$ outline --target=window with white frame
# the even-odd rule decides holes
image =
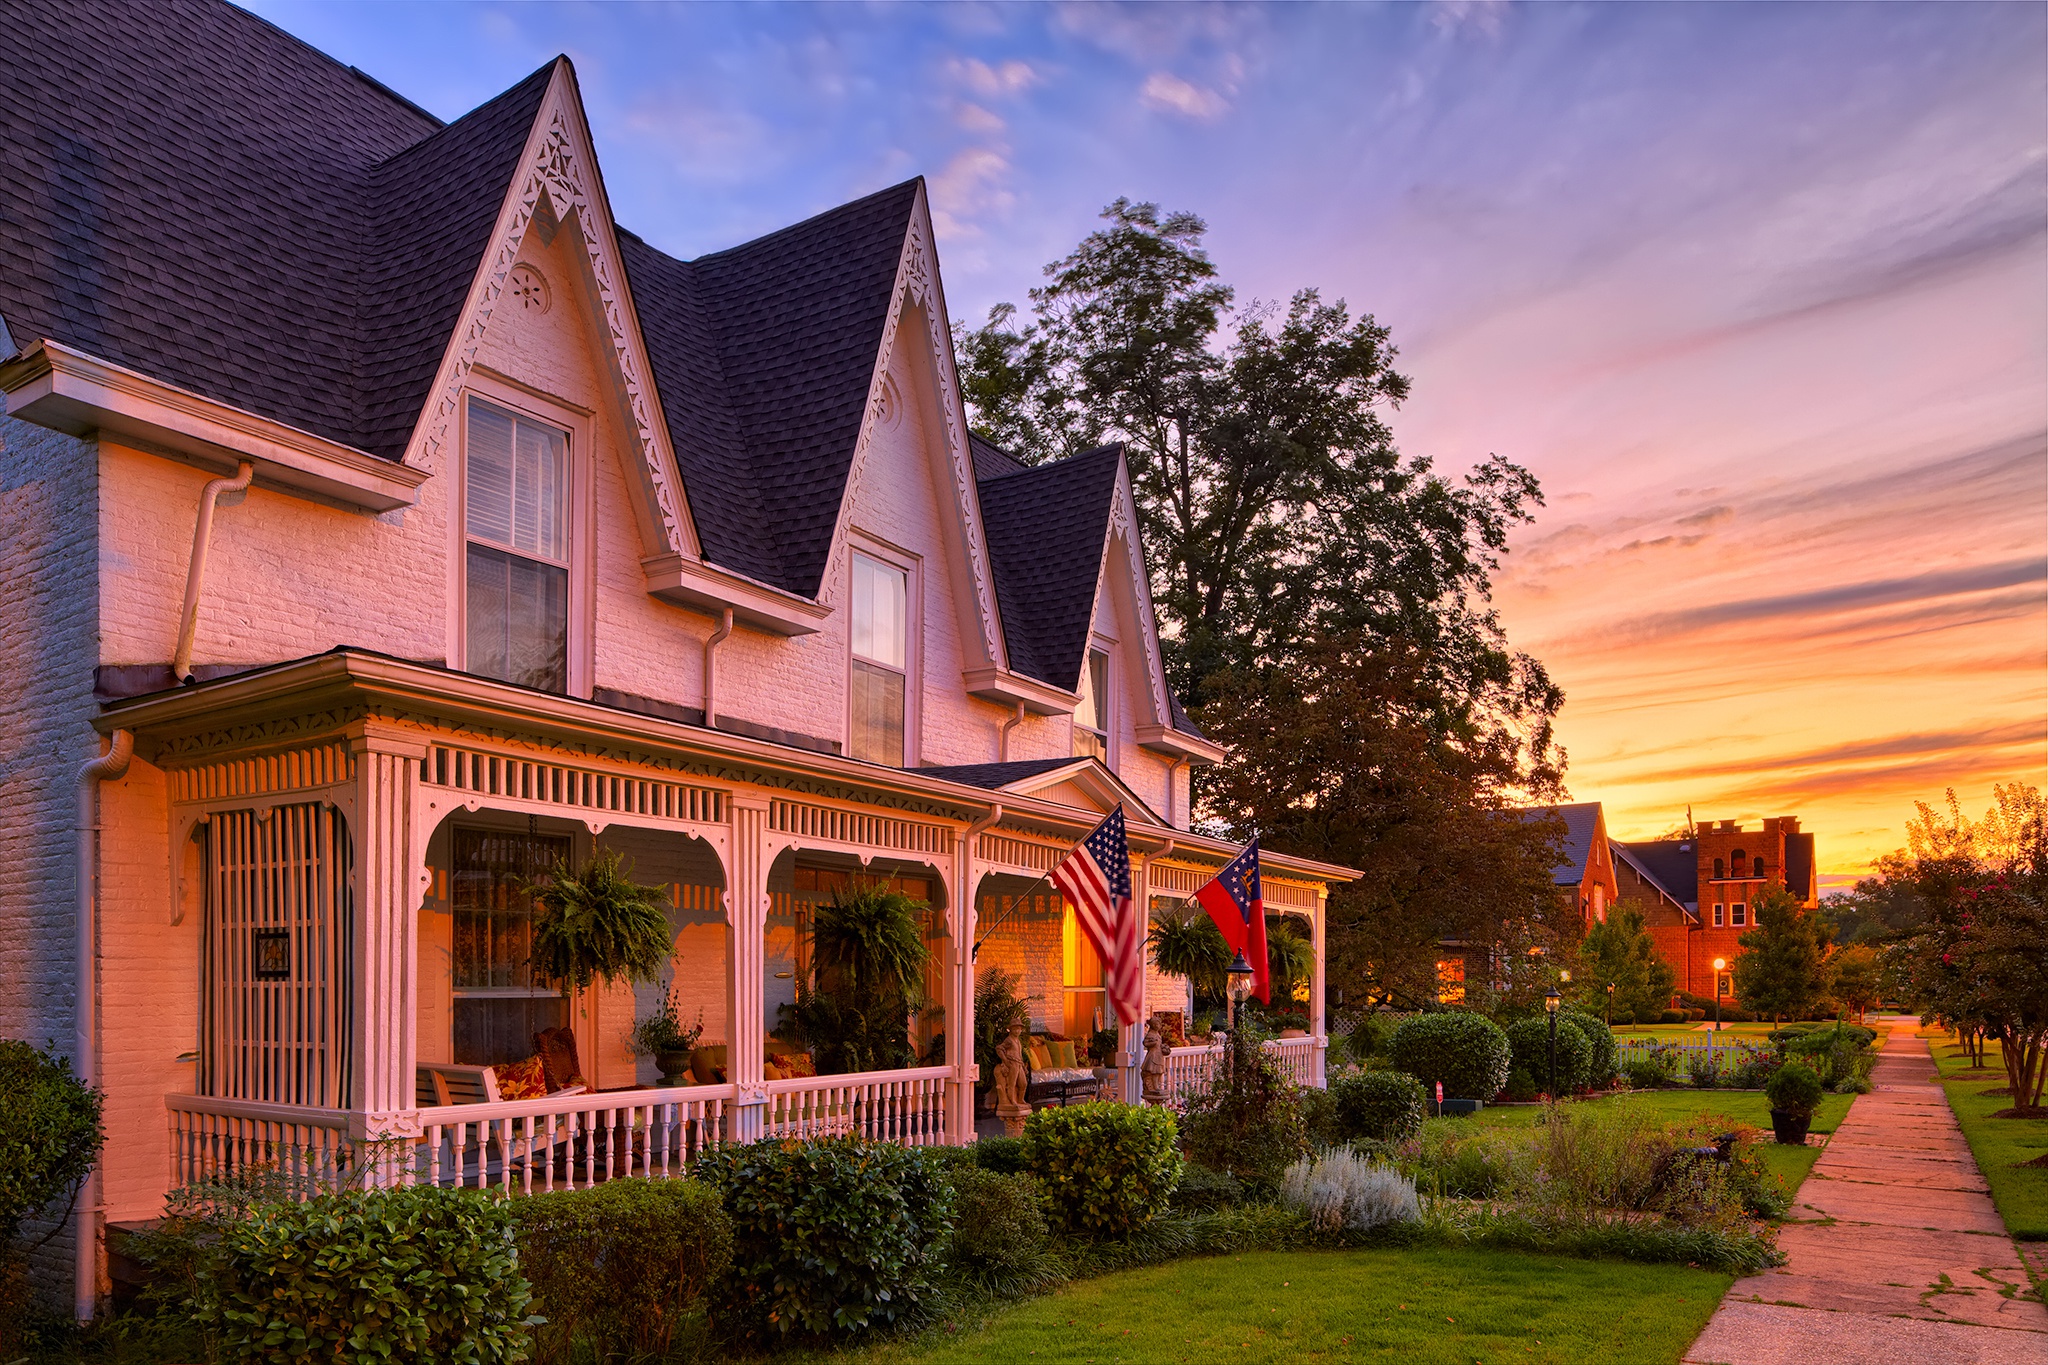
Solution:
[[[461,1065],[496,1065],[520,1060],[534,1053],[533,1035],[568,1022],[566,1003],[557,985],[535,975],[530,963],[533,905],[529,884],[570,856],[570,840],[561,836],[459,828],[454,831],[451,894],[454,923],[452,962],[452,1060]]]
[[[1746,909],[1744,904],[1736,903],[1731,906],[1731,925],[1736,926],[1743,926],[1746,922]]]
[[[1715,927],[1724,927],[1724,904],[1716,904],[1713,908],[1713,923]]]
[[[465,668],[468,672],[553,692],[568,690],[570,570],[570,451],[566,432],[471,396],[466,416],[464,503],[465,551]]]
[[[1073,752],[1076,757],[1093,756],[1109,762],[1109,656],[1105,651],[1090,649],[1080,676],[1080,700],[1074,713],[1073,732]]]
[[[855,759],[901,767],[906,763],[905,741],[908,692],[910,582],[907,570],[858,550],[852,554],[850,712],[850,750]]]

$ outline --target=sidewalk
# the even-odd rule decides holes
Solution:
[[[1889,1019],[1890,1034],[1874,1073],[1875,1092],[1857,1098],[1801,1189],[1792,1216],[1779,1241],[1790,1260],[1776,1269],[1737,1281],[1685,1359],[1688,1365],[2039,1365],[2048,1362],[2048,1307],[2010,1296],[2026,1288],[2028,1280],[1936,1079],[1929,1048],[1913,1019]]]

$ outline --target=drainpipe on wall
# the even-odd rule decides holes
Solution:
[[[1017,702],[1011,717],[1004,722],[999,729],[998,750],[998,762],[1009,762],[1008,747],[1011,731],[1024,721],[1025,707],[1022,702]]]
[[[723,609],[721,624],[705,642],[703,658],[703,723],[706,728],[715,728],[716,658],[719,646],[731,635],[734,624],[734,611],[728,606]]]
[[[190,669],[195,646],[198,609],[209,547],[211,523],[218,498],[222,493],[247,490],[253,479],[253,464],[242,460],[235,476],[215,478],[207,483],[202,491],[195,527],[194,541],[181,617],[180,633],[172,663],[173,679],[179,683],[192,683]]]
[[[100,780],[124,776],[133,753],[134,737],[129,730],[116,730],[108,752],[83,764],[77,775],[77,875],[74,1070],[83,1083],[95,1086],[99,1080],[97,1037],[97,943],[96,920],[98,854],[97,793]],[[74,1218],[75,1259],[74,1276],[75,1313],[79,1321],[89,1321],[95,1313],[98,1284],[98,1252],[101,1178],[97,1162],[84,1181]]]

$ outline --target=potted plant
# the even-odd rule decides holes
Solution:
[[[799,980],[796,1004],[781,1006],[778,1032],[801,1039],[808,1047],[821,1075],[897,1069],[915,1065],[909,1022],[913,1015],[932,1011],[924,991],[924,977],[931,955],[923,933],[927,904],[881,885],[841,887],[829,902],[816,908],[811,925],[812,958],[809,982]]]
[[[632,984],[655,981],[672,957],[673,935],[665,910],[668,898],[665,888],[633,882],[618,850],[601,850],[579,868],[561,859],[543,879],[525,885],[535,904],[529,961],[536,975],[558,982],[567,997],[597,982]]]
[[[1780,1066],[1764,1085],[1764,1094],[1770,1109],[1776,1140],[1783,1145],[1804,1145],[1812,1117],[1825,1092],[1817,1073],[1797,1062]]]
[[[641,1055],[652,1055],[664,1081],[671,1085],[690,1084],[691,1056],[703,1031],[703,1016],[701,1008],[695,1022],[686,1028],[682,1025],[672,997],[664,990],[659,1007],[651,1014],[637,1021],[629,1040],[632,1050]]]

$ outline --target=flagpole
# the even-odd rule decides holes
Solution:
[[[1051,873],[1049,869],[1021,893],[1014,898],[1011,903],[974,942],[970,958],[971,962],[978,960],[979,949],[999,926],[1041,886],[1049,884]]]

